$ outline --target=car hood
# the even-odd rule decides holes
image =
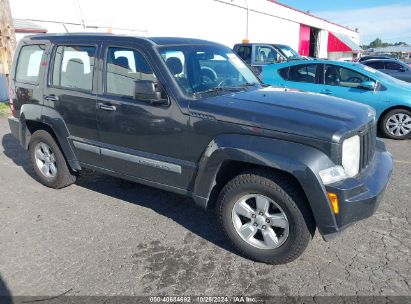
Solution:
[[[343,99],[326,96],[318,94],[270,87],[255,90],[214,97],[196,102],[190,103],[190,112],[221,121],[266,129],[328,141],[339,142],[341,136],[351,131],[359,129],[374,119],[374,110],[365,105]]]
[[[380,81],[383,85],[389,88],[398,90],[400,92],[407,95],[411,95],[411,83],[395,78],[393,78],[393,79],[389,81],[384,79]]]

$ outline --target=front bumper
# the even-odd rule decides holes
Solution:
[[[19,119],[12,116],[11,115],[8,119],[9,125],[11,132],[16,139],[20,141],[20,121]]]
[[[369,217],[374,214],[379,205],[391,176],[393,165],[392,156],[386,149],[383,141],[377,139],[375,153],[372,161],[364,171],[357,178],[351,178],[335,184],[330,185],[325,187],[327,192],[331,192],[337,194],[339,202],[339,213],[335,215],[336,223],[335,231],[330,233],[324,234],[323,238],[327,241],[334,238],[337,234],[352,224],[358,221]]]

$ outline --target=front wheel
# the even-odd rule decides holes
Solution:
[[[265,171],[253,171],[236,176],[224,187],[218,199],[218,208],[220,223],[226,235],[236,249],[245,256],[257,261],[273,264],[282,264],[290,262],[302,254],[311,240],[315,230],[315,224],[311,212],[307,206],[304,197],[293,183],[282,177]]]
[[[393,139],[401,140],[406,139],[411,137],[411,111],[404,109],[393,109],[384,115],[381,121],[380,128],[385,137]]]

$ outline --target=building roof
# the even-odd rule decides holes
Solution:
[[[47,33],[47,29],[43,28],[37,24],[31,21],[23,19],[13,19],[13,22],[16,34],[17,33]]]
[[[358,52],[362,51],[361,47],[347,36],[341,34],[329,32],[328,43],[328,52]]]
[[[401,45],[399,46],[393,46],[377,48],[373,48],[373,52],[376,53],[411,53],[411,46],[407,46]]]

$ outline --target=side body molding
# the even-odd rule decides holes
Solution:
[[[20,142],[24,148],[28,149],[28,145],[30,140],[30,133],[27,129],[26,121],[33,121],[47,125],[55,134],[57,140],[72,170],[77,171],[81,170],[81,167],[69,142],[69,132],[62,116],[58,112],[51,108],[33,104],[24,104],[21,109],[20,120]]]
[[[200,161],[198,172],[193,189],[193,197],[197,204],[203,207],[207,207],[210,197],[211,192],[216,182],[216,176],[224,162],[229,161],[238,161],[255,165],[277,169],[289,173],[297,179],[306,195],[318,226],[321,233],[326,232],[328,227],[331,228],[336,226],[336,222],[328,201],[325,188],[319,178],[317,172],[324,168],[333,166],[334,164],[324,153],[314,148],[304,145],[292,142],[264,137],[232,134],[225,134],[217,137],[209,144]]]

